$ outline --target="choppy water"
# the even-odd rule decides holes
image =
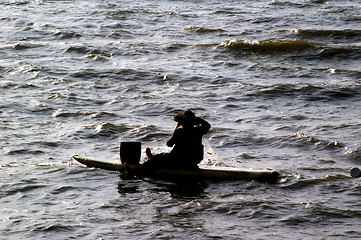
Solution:
[[[360,121],[361,103],[361,1],[290,0],[258,1],[176,1],[70,0],[58,1],[36,0],[10,0],[0,2],[0,209],[0,239],[288,239],[342,239],[359,238],[361,214],[361,181],[349,177],[350,167],[361,166]],[[220,164],[239,167],[272,168],[284,175],[277,184],[241,181],[216,183],[206,182],[177,183],[151,180],[122,180],[117,173],[86,168],[68,160],[75,154],[110,161],[117,161],[119,142],[124,139],[142,141],[143,147],[150,146],[157,152],[169,150],[164,145],[175,125],[171,119],[173,114],[189,108],[212,123],[212,129],[206,138],[208,155],[202,164]]]

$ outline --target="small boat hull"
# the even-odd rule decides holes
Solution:
[[[279,178],[279,173],[275,171],[267,170],[249,169],[245,169],[226,167],[200,167],[196,169],[157,169],[150,172],[143,173],[139,170],[141,165],[125,165],[121,163],[113,163],[94,160],[82,157],[76,155],[72,157],[77,161],[89,167],[97,168],[122,172],[129,170],[136,174],[141,173],[140,175],[147,177],[156,178],[165,178],[169,179],[190,178],[202,179],[215,180],[256,180],[268,182],[273,182]]]

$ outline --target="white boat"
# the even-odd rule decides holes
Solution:
[[[255,169],[248,169],[228,167],[203,166],[196,169],[156,169],[151,171],[145,172],[141,170],[141,164],[137,165],[131,165],[120,163],[113,163],[102,161],[94,160],[76,155],[72,157],[80,163],[85,165],[89,167],[122,172],[130,172],[135,175],[139,176],[155,178],[165,178],[169,179],[190,178],[200,179],[219,180],[256,180],[268,182],[273,182],[279,178],[279,174],[278,172],[266,169],[265,170]]]

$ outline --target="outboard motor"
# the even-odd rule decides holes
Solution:
[[[130,165],[138,165],[140,164],[141,150],[141,142],[121,142],[120,145],[120,159],[122,163],[126,163]]]

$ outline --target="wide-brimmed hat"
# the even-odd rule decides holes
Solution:
[[[172,119],[175,121],[179,123],[194,123],[196,119],[196,117],[194,113],[192,111],[188,110],[183,113],[179,113],[175,114],[174,118]]]

